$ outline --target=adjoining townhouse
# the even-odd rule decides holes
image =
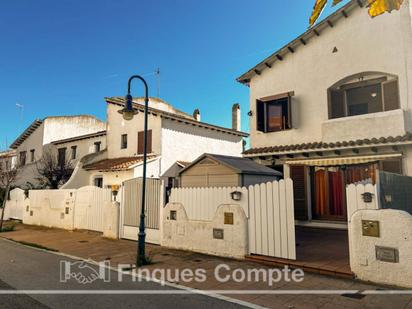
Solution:
[[[234,105],[232,113],[233,119],[233,128],[224,128],[200,121],[200,110],[195,110],[193,116],[176,109],[169,104],[158,98],[150,98],[149,103],[148,128],[148,154],[147,177],[154,178],[159,178],[177,161],[190,162],[202,154],[206,152],[236,156],[241,156],[243,149],[243,139],[249,135],[240,131],[240,108],[238,104]],[[142,176],[144,112],[144,98],[134,98],[134,106],[139,112],[132,121],[125,121],[119,112],[124,106],[124,99],[119,97],[106,98],[107,106],[107,151],[103,152],[97,156],[88,156],[81,160],[76,172],[63,188],[76,188],[87,185],[96,185],[102,187],[110,187],[114,185],[121,185],[123,181]]]
[[[24,187],[37,184],[37,172],[36,163],[42,156],[45,151],[54,151],[59,160],[69,159],[74,157],[79,158],[92,151],[86,145],[87,141],[91,139],[95,143],[100,142],[100,148],[105,147],[105,137],[106,123],[93,116],[83,115],[77,116],[66,116],[48,117],[42,120],[36,120],[13,142],[10,148],[14,150],[17,156],[17,162],[21,168],[16,186]]]
[[[347,222],[347,211],[345,197],[345,185],[356,182],[363,181],[375,183],[377,171],[382,170],[412,176],[412,116],[411,112],[412,90],[410,78],[412,71],[412,48],[411,5],[407,0],[400,10],[371,19],[365,8],[367,1],[355,0],[349,3],[239,77],[238,81],[250,87],[250,149],[244,152],[244,156],[284,172],[285,177],[290,176],[294,182],[295,218],[299,220],[314,220],[334,222]]]
[[[6,150],[0,152],[0,174],[2,170],[7,170],[16,166],[16,152],[13,150]]]

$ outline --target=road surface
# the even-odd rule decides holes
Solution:
[[[69,291],[112,290],[145,291],[149,290],[164,291],[183,291],[169,286],[163,286],[158,283],[145,281],[141,282],[134,282],[129,275],[123,282],[118,282],[118,272],[107,270],[106,275],[110,273],[110,283],[99,279],[89,284],[80,284],[76,278],[70,278],[65,282],[61,282],[61,272],[60,265],[62,260],[73,264],[76,260],[8,241],[0,238],[0,308],[108,308],[112,309],[129,308],[215,308],[245,308],[246,304],[240,304],[200,294],[174,295],[118,295],[110,294],[106,295],[74,294],[44,294],[16,295],[1,295],[3,291],[37,290],[56,291],[60,290]],[[92,278],[86,274],[88,267],[82,269],[84,276],[77,279]],[[96,268],[93,264],[82,264]],[[76,267],[72,266],[71,271],[75,272]]]

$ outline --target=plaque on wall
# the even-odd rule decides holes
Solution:
[[[235,224],[234,223],[234,214],[231,212],[225,212],[224,215],[224,224],[231,225]]]
[[[385,262],[394,263],[399,263],[399,250],[396,248],[385,247],[375,246],[376,258],[377,260]]]
[[[214,228],[213,231],[213,238],[216,239],[224,239],[224,230],[222,229],[218,229]]]

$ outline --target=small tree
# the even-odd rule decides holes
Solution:
[[[70,177],[73,172],[73,168],[72,161],[64,155],[59,155],[54,150],[50,148],[45,150],[44,151],[42,156],[36,163],[36,167],[38,175],[37,179],[39,182],[41,187],[46,188],[53,189],[57,189],[68,181]]]
[[[8,158],[10,159],[5,160],[0,170],[0,186],[4,194],[2,202],[2,211],[0,219],[0,233],[3,229],[4,214],[6,209],[6,203],[8,199],[10,190],[15,184],[18,176],[19,168],[17,164],[13,164],[12,158]]]
[[[385,13],[386,12],[390,12],[394,10],[399,10],[404,0],[368,0],[368,12],[371,17],[375,17]],[[314,25],[317,20],[328,2],[332,2],[333,7],[338,4],[344,0],[316,0],[314,6],[311,17],[309,22],[310,26]]]

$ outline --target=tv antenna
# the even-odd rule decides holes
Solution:
[[[160,98],[160,68],[157,68],[154,73],[155,73],[156,77],[157,85],[157,97]]]
[[[21,103],[16,103],[16,107],[20,110],[19,115],[20,113],[20,121],[24,120],[23,119],[23,117],[24,105],[20,104]]]

